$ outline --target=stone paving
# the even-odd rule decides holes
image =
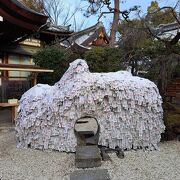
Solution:
[[[78,146],[76,149],[75,162],[75,166],[81,170],[75,170],[70,176],[70,180],[110,180],[110,177],[108,173],[107,169],[100,169],[96,167],[101,167],[101,161],[102,159],[100,154],[101,154],[100,150],[97,145],[89,145],[85,146]],[[85,168],[89,168],[88,169],[84,169]],[[97,168],[95,169],[91,169],[93,168]],[[82,169],[80,168],[84,168]]]
[[[75,163],[76,167],[79,168],[90,168],[97,167],[101,166],[101,158],[100,151],[98,147],[99,146],[80,146],[76,148]]]
[[[91,170],[87,169],[85,170],[77,170],[73,172],[70,176],[70,180],[110,180],[110,178],[107,170],[105,169],[98,169],[94,170],[90,169]]]

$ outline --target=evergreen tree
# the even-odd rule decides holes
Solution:
[[[171,23],[175,21],[174,15],[176,15],[176,12],[174,10],[167,8],[160,8],[158,2],[156,1],[152,1],[150,6],[147,9],[147,16],[146,16],[149,21],[150,25],[156,27],[162,24],[164,24]]]

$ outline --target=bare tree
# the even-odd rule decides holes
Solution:
[[[131,11],[133,11],[137,10],[138,6],[134,6],[134,7],[124,11],[120,11],[120,4],[121,0],[86,0],[89,2],[89,6],[87,8],[85,15],[88,16],[94,14],[99,13],[99,15],[98,22],[104,15],[111,14],[113,15],[113,19],[111,24],[110,35],[110,45],[113,46],[114,46],[116,39],[116,34],[118,30],[118,27],[120,19],[120,13],[124,19],[127,20]],[[108,11],[103,11],[104,9],[105,6],[107,10]],[[111,6],[112,4],[113,6],[113,7]]]
[[[20,0],[23,4],[32,9],[38,12],[46,14],[49,18],[50,22],[51,22],[56,25],[60,25],[65,26],[71,24],[74,30],[81,29],[83,26],[86,20],[85,16],[80,22],[77,22],[76,17],[76,16],[80,11],[81,13],[81,3],[79,3],[74,7],[69,6],[64,3],[64,0]]]
[[[56,25],[58,25],[59,18],[63,11],[64,5],[63,6],[63,1],[61,0],[44,0],[44,4],[45,12],[50,18],[51,21]]]
[[[35,11],[42,13],[44,13],[44,0],[18,0],[26,6]]]

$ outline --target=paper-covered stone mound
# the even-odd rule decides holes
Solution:
[[[78,59],[71,63],[69,68],[63,76],[60,81],[53,86],[39,84],[30,89],[22,96],[18,110],[18,115],[16,121],[16,128],[18,143],[18,147],[28,147],[40,149],[51,149],[69,152],[74,152],[77,144],[77,140],[74,131],[75,121],[82,117],[89,116],[96,118],[100,126],[99,139],[98,145],[108,146],[111,148],[118,146],[123,149],[136,149],[140,147],[151,149],[156,149],[161,137],[161,133],[164,131],[165,127],[162,120],[163,116],[162,103],[161,97],[155,84],[149,80],[133,76],[128,72],[124,71],[105,73],[90,73],[86,61]]]

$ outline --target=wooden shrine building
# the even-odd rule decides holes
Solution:
[[[36,12],[28,8],[18,1],[16,0],[0,0],[0,102],[7,102],[8,99],[15,98],[20,99],[21,95],[36,83],[36,79],[37,73],[44,72],[53,72],[53,70],[48,69],[44,69],[34,65],[32,55],[42,48],[47,44],[53,43],[57,39],[65,39],[69,37],[71,33],[67,27],[54,26],[47,22],[48,17],[42,14]]]
[[[72,51],[78,53],[82,53],[85,51],[90,49],[94,46],[101,46],[109,44],[109,38],[107,34],[103,24],[102,22],[99,22],[93,26],[90,27],[81,31],[72,33],[70,37],[61,43],[61,45],[67,48],[71,48]]]

